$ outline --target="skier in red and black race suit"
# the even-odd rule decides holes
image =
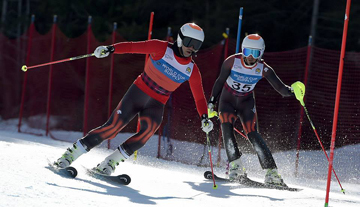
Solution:
[[[277,171],[277,167],[270,150],[259,133],[255,100],[253,91],[258,81],[263,78],[266,78],[273,88],[284,97],[293,96],[292,88],[283,83],[276,74],[274,70],[261,59],[265,49],[265,43],[261,36],[256,34],[252,34],[245,37],[242,43],[242,53],[235,54],[227,58],[222,65],[220,74],[213,87],[211,96],[208,103],[209,117],[215,116],[214,107],[219,97],[219,105],[218,107],[223,139],[229,163],[229,180],[238,180],[247,175],[240,158],[242,154],[238,148],[233,129],[235,121],[239,118],[248,139],[254,148],[258,156],[262,168],[267,170],[265,178],[265,183],[280,185],[286,185]]]
[[[144,72],[140,74],[128,90],[113,112],[111,116],[105,124],[92,130],[85,136],[73,144],[55,163],[58,167],[63,168],[68,166],[81,155],[87,152],[104,141],[104,140],[113,139],[136,115],[139,115],[140,125],[140,130],[121,144],[118,148],[96,167],[97,172],[109,175],[115,171],[115,167],[128,158],[137,150],[144,146],[147,141],[156,131],[162,123],[164,107],[171,93],[179,87],[183,82],[188,81],[195,101],[198,113],[201,117],[201,127],[204,132],[209,133],[213,127],[213,123],[208,119],[207,110],[207,103],[204,94],[200,72],[192,57],[200,48],[204,39],[204,32],[199,26],[193,23],[187,23],[182,26],[178,34],[177,41],[173,44],[165,41],[153,40],[134,42],[123,42],[108,46],[101,46],[97,47],[94,53],[97,58],[107,57],[110,53],[121,54],[128,53],[145,54],[149,54],[149,58],[145,66]]]

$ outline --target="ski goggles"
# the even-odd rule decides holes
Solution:
[[[182,40],[182,42],[183,46],[188,47],[189,47],[193,46],[194,50],[198,51],[200,48],[202,44],[202,41],[192,38],[184,36]]]
[[[257,49],[244,48],[243,50],[243,54],[246,58],[247,57],[251,55],[255,58],[259,58],[261,53],[261,51]]]

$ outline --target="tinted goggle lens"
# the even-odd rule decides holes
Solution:
[[[261,53],[260,50],[256,49],[244,48],[243,50],[243,54],[246,58],[247,57],[251,55],[255,58],[261,57],[260,56]]]
[[[188,37],[184,37],[182,41],[182,43],[185,47],[189,47],[193,46],[194,50],[199,50],[202,44],[202,41],[199,41],[199,40]]]

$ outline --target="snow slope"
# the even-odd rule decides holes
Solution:
[[[70,142],[60,142],[47,137],[18,133],[15,126],[5,126],[0,123],[0,161],[1,165],[0,180],[0,207],[12,206],[17,207],[24,206],[28,207],[33,206],[127,206],[169,206],[173,207],[184,206],[228,207],[233,206],[300,207],[324,206],[327,170],[323,152],[301,152],[300,169],[298,178],[293,175],[293,160],[294,152],[275,153],[274,156],[285,181],[289,186],[303,188],[301,192],[292,192],[276,190],[249,188],[234,184],[218,183],[218,189],[214,190],[211,181],[203,179],[203,173],[210,168],[200,167],[162,160],[150,155],[146,155],[146,151],[152,148],[151,144],[144,147],[140,152],[136,162],[132,158],[119,166],[115,173],[131,175],[132,181],[129,186],[119,186],[100,181],[86,175],[83,166],[91,168],[103,160],[103,158],[113,151],[102,148],[96,148],[79,158],[73,165],[79,172],[77,179],[68,179],[60,176],[47,169],[47,159],[55,160],[70,146]],[[347,195],[341,194],[337,180],[332,180],[329,207],[351,207],[360,206],[360,173],[359,166],[360,144],[337,149],[335,157],[334,166],[345,190]],[[256,180],[262,180],[264,175],[254,155],[247,155],[247,167],[249,175]],[[224,175],[224,168],[216,168],[215,172],[219,175]]]

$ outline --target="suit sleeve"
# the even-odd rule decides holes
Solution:
[[[194,98],[197,110],[200,117],[204,114],[208,115],[207,114],[207,103],[205,97],[203,88],[201,75],[199,70],[196,64],[195,63],[193,71],[189,80],[189,84],[191,89],[192,94]]]
[[[264,66],[265,66],[263,75],[276,91],[284,97],[293,96],[295,96],[294,95],[290,87],[282,82],[275,72],[270,66],[265,63],[264,62]]]
[[[168,45],[168,42],[154,39],[151,40],[134,42],[123,42],[117,43],[113,45],[115,49],[114,53],[117,54],[133,53],[134,54],[148,54],[152,55],[153,59],[157,60],[158,59],[162,57]]]
[[[233,55],[226,59],[222,65],[220,73],[217,79],[214,84],[209,102],[215,104],[217,100],[221,93],[223,87],[227,79],[230,74],[232,65],[233,65],[234,59],[235,56]]]

